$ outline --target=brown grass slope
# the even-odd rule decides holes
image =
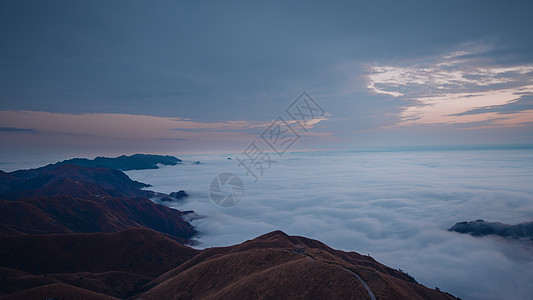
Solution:
[[[66,233],[116,232],[131,228],[149,228],[166,234],[183,243],[187,243],[196,232],[193,226],[183,218],[184,212],[154,203],[147,198],[152,192],[140,189],[146,185],[132,180],[122,171],[104,168],[85,168],[72,165],[51,165],[37,169],[16,171],[11,173],[0,172],[0,235]]]
[[[154,231],[143,229],[132,229],[111,234],[98,233],[92,234],[30,235],[0,237],[0,290],[3,299],[40,299],[46,297],[59,297],[63,299],[114,299],[118,298],[141,299],[371,299],[362,282],[353,273],[361,277],[367,284],[377,299],[457,299],[448,294],[424,287],[405,274],[381,264],[368,256],[333,249],[318,241],[298,236],[289,236],[278,230],[234,246],[211,248],[200,251],[183,245]]]
[[[50,286],[43,291],[56,291],[64,289],[67,295],[72,287],[76,287],[73,291],[80,294],[82,289],[92,292],[82,296],[82,299],[98,298],[101,294],[121,298],[133,295],[145,284],[156,277],[178,266],[188,260],[199,252],[159,233],[148,229],[130,229],[117,233],[63,234],[22,235],[0,237],[0,294],[13,295],[20,298],[37,296],[42,291],[41,287]],[[23,291],[29,291],[29,295]]]
[[[377,299],[456,299],[451,295],[427,288],[415,282],[405,274],[382,265],[370,257],[351,252],[346,252],[335,250],[320,242],[302,237],[289,236],[280,231],[275,231],[235,246],[220,248],[211,248],[203,251],[177,268],[161,276],[145,286],[147,290],[138,299],[319,299],[370,299],[369,295],[359,280],[351,272],[358,274],[368,285]]]
[[[18,292],[56,283],[63,283],[62,287],[67,288],[66,285],[73,286],[97,293],[119,298],[126,298],[134,294],[144,284],[152,279],[152,278],[137,274],[118,271],[99,273],[82,272],[69,274],[52,274],[34,275],[17,270],[5,268],[0,268],[0,295],[14,294]]]
[[[157,276],[179,265],[195,255],[197,251],[149,229],[130,229],[116,233],[66,234],[9,236],[0,237],[0,266],[19,270],[33,274],[88,272],[98,273],[112,271],[121,271],[148,276]]]
[[[55,283],[46,285],[33,288],[6,295],[0,296],[0,299],[5,300],[24,300],[35,299],[37,300],[50,298],[63,299],[77,299],[82,300],[86,299],[97,300],[116,300],[117,298],[84,289],[61,283]]]

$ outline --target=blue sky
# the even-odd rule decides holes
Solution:
[[[327,113],[294,145],[294,149],[340,149],[415,145],[484,144],[529,144],[533,137],[533,21],[530,15],[533,5],[526,1],[500,2],[488,1],[359,1],[355,2],[297,1],[244,1],[240,2],[188,1],[1,1],[0,8],[0,136],[4,157],[41,153],[68,155],[89,155],[146,152],[174,153],[189,152],[240,151],[287,108],[303,91],[307,91]]]

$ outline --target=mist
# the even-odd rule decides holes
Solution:
[[[226,246],[244,241],[273,230],[280,229],[291,235],[300,235],[320,240],[334,248],[368,254],[388,266],[405,270],[427,287],[437,287],[464,299],[530,298],[533,292],[533,243],[494,237],[473,237],[446,230],[457,222],[478,219],[514,224],[533,219],[533,153],[528,150],[465,150],[460,151],[348,152],[311,152],[289,153],[282,157],[277,156],[271,167],[255,182],[235,160],[228,160],[232,155],[204,155],[182,156],[184,164],[153,170],[131,171],[126,173],[133,179],[153,185],[152,190],[168,193],[184,188],[190,196],[186,201],[169,205],[182,210],[192,210],[204,217],[193,221],[200,233],[198,247]],[[208,187],[214,176],[224,172],[234,172],[244,181],[245,189],[243,199],[235,207],[221,208],[209,200]],[[202,164],[194,165],[195,160],[200,160]]]

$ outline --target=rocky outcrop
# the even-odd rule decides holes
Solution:
[[[460,233],[469,234],[473,236],[479,236],[494,235],[514,239],[524,239],[533,240],[533,221],[520,223],[515,225],[511,225],[498,222],[490,222],[482,220],[478,220],[474,221],[457,223],[450,228],[449,231],[454,231]]]

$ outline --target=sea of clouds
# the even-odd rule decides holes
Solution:
[[[533,295],[533,242],[511,241],[496,237],[478,238],[446,230],[459,221],[482,219],[512,224],[533,220],[533,150],[457,150],[453,151],[345,152],[310,152],[288,153],[282,157],[271,155],[275,161],[257,182],[239,166],[233,155],[201,155],[183,156],[184,163],[177,166],[165,166],[156,170],[127,171],[131,178],[153,185],[152,190],[168,193],[184,188],[190,196],[184,203],[169,204],[181,210],[192,210],[205,217],[192,221],[199,231],[200,248],[236,244],[273,230],[281,229],[287,233],[317,239],[334,248],[368,254],[388,266],[405,270],[423,284],[432,288],[436,286],[464,299],[531,299]],[[213,177],[222,172],[231,172],[240,176],[245,186],[244,197],[235,207],[219,208],[209,198],[208,188]],[[192,164],[199,159],[203,164]]]

